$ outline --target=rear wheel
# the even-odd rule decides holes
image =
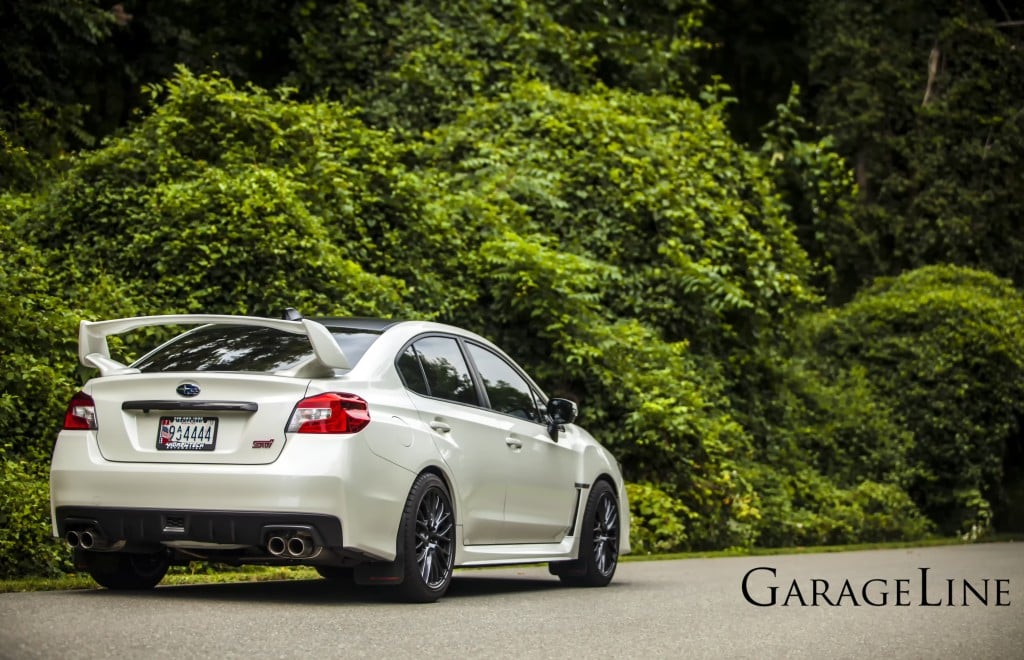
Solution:
[[[426,473],[418,478],[412,488],[404,510],[398,537],[399,556],[404,574],[400,589],[406,599],[413,602],[432,602],[441,597],[448,589],[452,575],[455,546],[455,525],[454,512],[448,491],[443,481],[437,475]]]
[[[165,551],[150,554],[130,553],[105,553],[84,551],[81,556],[90,574],[98,584],[112,590],[139,590],[153,588],[162,580],[169,567],[169,554]]]
[[[580,557],[575,561],[550,564],[550,571],[557,575],[563,583],[574,586],[599,587],[607,585],[611,580],[617,567],[620,529],[619,524],[620,520],[617,500],[612,486],[603,480],[595,484],[590,493],[584,514],[580,545]]]

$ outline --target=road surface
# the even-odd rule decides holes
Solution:
[[[839,553],[621,563],[614,583],[605,589],[565,589],[541,567],[458,571],[448,595],[436,604],[412,605],[393,602],[383,590],[345,591],[325,580],[158,587],[152,592],[118,593],[102,590],[0,594],[0,658],[285,658],[289,660],[351,657],[542,658],[941,658],[1024,658],[1024,542]]]

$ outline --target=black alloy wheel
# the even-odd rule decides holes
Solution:
[[[400,556],[403,562],[404,578],[400,588],[406,599],[413,602],[432,602],[441,597],[449,587],[453,570],[455,547],[455,519],[451,500],[444,482],[436,475],[426,472],[418,478],[413,486],[405,508],[399,534]]]
[[[551,563],[550,568],[564,584],[575,586],[596,587],[606,586],[611,580],[617,567],[620,529],[620,520],[618,504],[612,485],[604,481],[595,482],[589,496],[584,514],[580,545],[580,555],[577,561]]]
[[[593,551],[595,567],[601,576],[606,576],[610,579],[617,567],[619,523],[618,507],[613,494],[608,488],[606,492],[601,493],[598,499],[593,527]]]

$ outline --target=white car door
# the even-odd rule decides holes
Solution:
[[[505,543],[550,543],[560,541],[569,530],[577,496],[575,476],[579,457],[570,438],[563,434],[560,442],[553,441],[548,432],[547,421],[532,388],[513,365],[489,348],[467,341],[465,345],[484,387],[492,414],[492,445],[500,443],[505,450],[500,458],[506,477],[505,518],[503,537]]]
[[[428,335],[417,339],[399,355],[398,369],[423,422],[430,427],[435,444],[444,460],[451,469],[457,492],[452,494],[456,502],[457,523],[462,526],[462,537],[464,545],[503,544],[506,482],[504,472],[507,446],[492,433],[493,414],[484,408],[457,339],[442,335]]]

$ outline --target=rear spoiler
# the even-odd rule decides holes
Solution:
[[[172,325],[194,325],[217,324],[257,326],[270,328],[289,333],[306,335],[318,360],[328,368],[345,369],[351,368],[347,358],[329,330],[322,324],[306,319],[292,321],[276,319],[244,316],[203,314],[145,316],[94,322],[81,320],[79,330],[79,359],[84,366],[98,368],[102,376],[139,372],[111,358],[107,341],[107,336],[120,334],[142,327]]]

